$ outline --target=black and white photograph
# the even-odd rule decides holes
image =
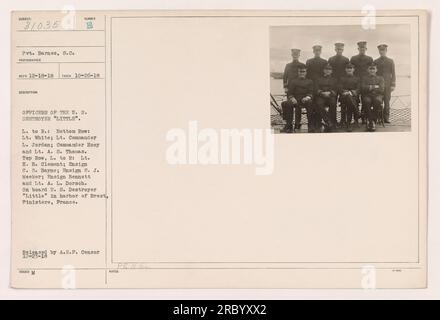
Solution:
[[[301,26],[271,26],[270,31],[270,92],[271,126],[276,133],[370,132],[399,132],[411,130],[411,45],[410,26],[403,24],[389,24],[365,27],[361,25]]]
[[[16,0],[23,4],[2,3],[3,39],[8,39],[0,50],[4,62],[0,114],[0,149],[4,150],[0,175],[2,239],[0,243],[0,299],[122,299],[171,300],[157,305],[162,319],[239,317],[280,318],[293,310],[267,301],[296,299],[436,299],[440,288],[440,239],[439,226],[440,198],[431,187],[440,185],[438,142],[440,126],[435,123],[440,110],[429,105],[439,100],[436,80],[440,15],[429,6],[404,0],[395,3],[350,1],[326,2],[275,1],[248,6],[241,2],[212,5],[196,3],[190,7],[178,5],[120,3],[99,6],[96,0],[89,0],[87,6],[75,0],[68,7],[51,0],[40,6],[28,0]],[[196,302],[207,298],[213,303]]]

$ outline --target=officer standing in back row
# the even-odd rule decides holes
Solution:
[[[366,56],[367,46],[367,42],[363,41],[361,41],[356,44],[358,44],[358,48],[359,54],[354,56],[350,59],[350,63],[354,64],[355,70],[355,75],[359,77],[362,81],[362,77],[368,75],[368,68],[371,63],[373,63],[373,58],[367,55]]]
[[[314,56],[314,58],[309,59],[306,61],[307,73],[307,78],[308,78],[314,81],[318,78],[322,76],[324,68],[327,64],[327,62],[325,59],[321,58],[322,46],[318,45],[316,45],[312,47]]]
[[[298,66],[302,64],[299,60],[301,50],[299,49],[291,49],[292,62],[288,63],[285,67],[284,73],[283,76],[283,85],[285,93],[287,94],[288,89],[289,81],[298,77]]]
[[[395,89],[396,83],[396,78],[394,61],[387,57],[387,50],[388,46],[386,44],[382,44],[378,46],[380,57],[374,61],[378,68],[377,75],[382,76],[385,82],[384,99],[384,119],[385,123],[390,123],[390,106],[391,92]]]
[[[348,63],[349,63],[349,59],[347,57],[343,56],[344,47],[344,43],[335,43],[335,49],[336,55],[330,57],[328,63],[332,66],[333,72],[333,77],[334,77],[338,80],[343,76],[345,75],[345,68]]]

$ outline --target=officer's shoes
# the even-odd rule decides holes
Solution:
[[[348,132],[352,132],[353,131],[352,128],[351,124],[347,124],[346,127],[346,131]]]
[[[388,124],[390,124],[391,123],[389,119],[385,119],[384,122]]]
[[[294,131],[292,125],[290,125],[287,124],[283,127],[284,128],[279,131],[282,133],[293,133]]]
[[[370,121],[368,122],[367,131],[372,132],[374,132],[376,129],[376,125],[374,121]]]

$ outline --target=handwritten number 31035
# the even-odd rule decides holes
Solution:
[[[52,20],[48,20],[44,22],[37,22],[27,21],[24,27],[25,32],[26,31],[41,30],[52,30],[57,29],[60,27],[61,23],[59,20],[51,21]]]

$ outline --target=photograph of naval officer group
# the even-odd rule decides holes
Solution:
[[[356,53],[346,56],[347,41],[339,41],[325,47],[317,41],[312,44],[313,38],[322,38],[301,35],[296,43],[309,43],[311,54],[307,59],[302,59],[303,48],[298,47],[287,49],[290,53],[290,61],[286,63],[282,73],[271,72],[271,124],[276,133],[310,133],[366,131],[370,132],[381,131],[406,131],[410,130],[410,84],[404,82],[410,82],[409,51],[401,52],[405,47],[405,42],[409,47],[409,34],[404,26],[393,28],[389,26],[380,30],[362,32],[377,41],[389,39],[391,43],[385,42],[376,43],[364,40],[355,41]],[[275,38],[271,52],[271,69],[281,62],[277,53],[281,51],[276,45],[283,37],[288,38],[289,32],[280,32],[277,37],[274,33],[281,29],[290,27],[278,27],[271,30],[271,36]],[[352,50],[354,37],[360,37],[355,33],[349,33],[358,26],[351,29],[340,30],[339,38],[349,38]],[[398,74],[400,82],[407,87],[407,94],[393,94],[397,87]],[[337,30],[325,30],[320,26],[318,34],[332,34],[336,37]],[[290,38],[301,34],[299,27],[291,27]],[[323,57],[324,50],[333,51],[332,55],[327,58]],[[399,63],[395,63],[395,58],[389,55],[390,51],[396,54]],[[398,73],[400,65],[406,74]],[[372,46],[374,51],[370,55],[368,50]]]

